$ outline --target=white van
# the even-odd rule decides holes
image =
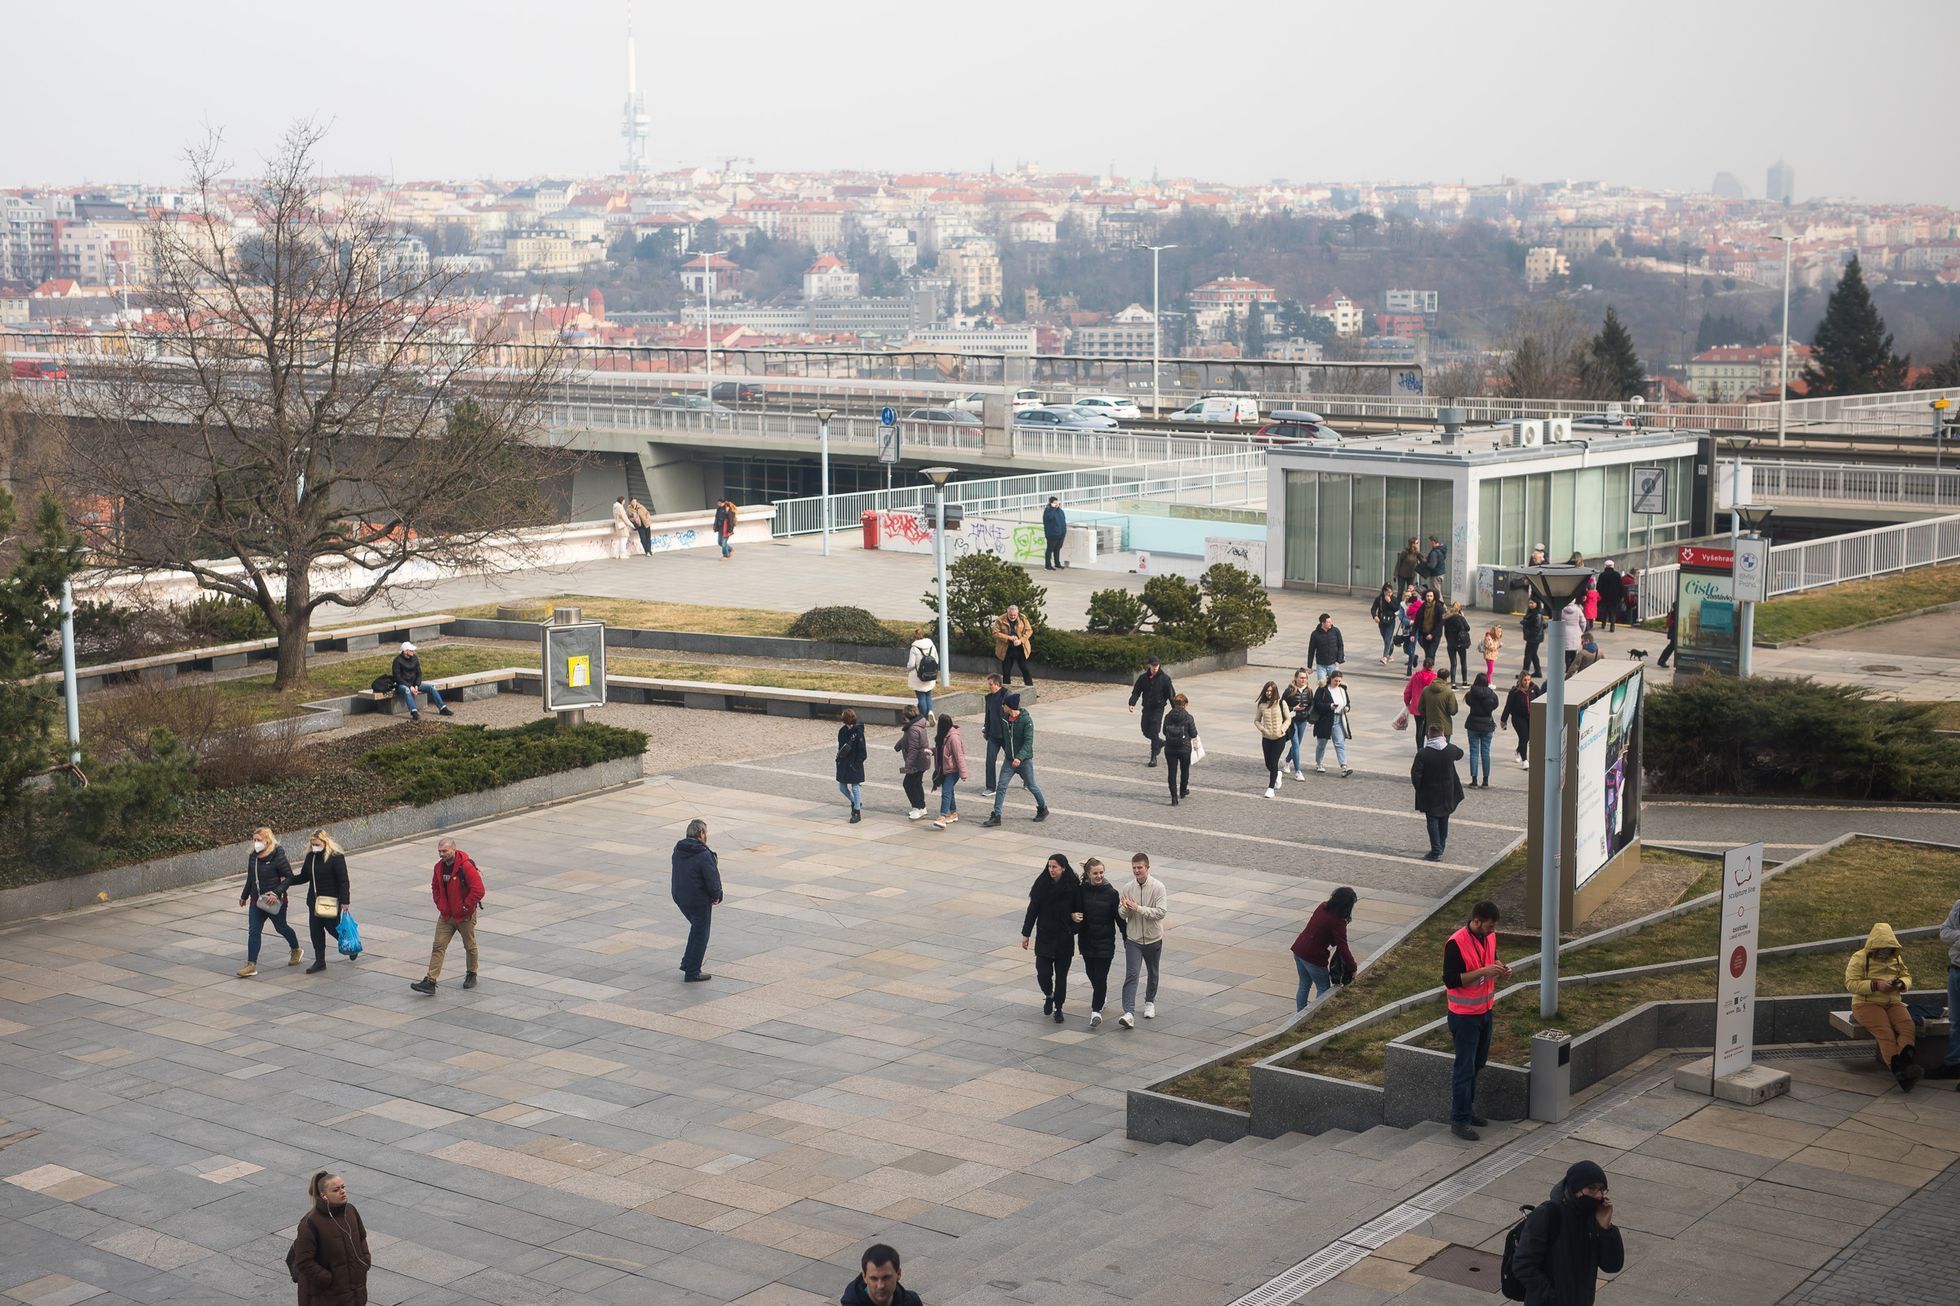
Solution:
[[[1223,424],[1256,425],[1261,421],[1257,401],[1249,396],[1207,396],[1170,415],[1172,420],[1177,421]]]

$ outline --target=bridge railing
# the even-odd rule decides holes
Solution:
[[[1767,461],[1744,461],[1743,467],[1749,493],[1758,500],[1794,500],[1827,503],[1896,504],[1960,510],[1960,468],[1952,469],[1882,467],[1873,465]]]
[[[546,411],[546,425],[562,429],[593,429],[658,433],[718,434],[790,439],[816,444],[820,434],[818,421],[806,413],[745,409],[716,413],[700,409],[662,408],[649,403],[595,403],[573,400],[550,403]],[[899,426],[906,449],[937,449],[980,452],[984,445],[984,432],[979,428],[950,423],[901,421]],[[876,415],[840,414],[830,421],[830,440],[835,445],[876,449],[882,429]]]

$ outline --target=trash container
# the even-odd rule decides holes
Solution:
[[[1490,608],[1496,614],[1520,615],[1525,611],[1530,592],[1528,583],[1525,577],[1506,568],[1490,568]]]
[[[880,528],[878,514],[874,511],[867,510],[861,514],[862,542],[865,549],[879,549],[881,541]]]
[[[1529,1079],[1528,1083],[1529,1117],[1537,1121],[1556,1122],[1564,1119],[1570,1111],[1571,1036],[1563,1031],[1545,1030],[1533,1035],[1530,1041]]]

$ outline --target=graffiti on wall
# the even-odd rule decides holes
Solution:
[[[931,536],[930,524],[919,514],[887,510],[879,513],[879,527],[881,535],[886,542],[896,542],[929,547]]]
[[[656,552],[690,548],[696,546],[700,541],[697,531],[691,528],[677,531],[658,533],[651,536],[651,551]]]
[[[1228,563],[1238,566],[1263,580],[1265,574],[1266,542],[1262,540],[1225,537],[1206,537],[1205,542],[1205,561],[1207,566]]]

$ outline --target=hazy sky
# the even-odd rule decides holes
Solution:
[[[656,168],[752,155],[758,168],[978,169],[1032,160],[1047,169],[1248,181],[1288,179],[1465,180],[1581,178],[1701,190],[1724,168],[1760,196],[1766,165],[1783,156],[1795,166],[1798,195],[1960,204],[1960,170],[1951,166],[1952,82],[1909,52],[1951,52],[1960,24],[1956,0],[1613,1],[1353,4],[1056,0],[786,2],[638,0],[639,58]],[[99,0],[10,27],[24,41],[5,77],[16,129],[0,133],[0,185],[181,178],[181,149],[209,124],[225,128],[232,158],[249,165],[295,116],[331,118],[326,169],[410,178],[602,173],[619,167],[625,1],[347,0],[328,6],[218,0]]]

